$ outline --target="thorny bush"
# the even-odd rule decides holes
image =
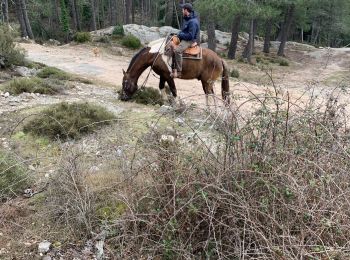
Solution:
[[[178,140],[162,139],[160,133],[149,134],[142,144],[148,162],[136,171],[143,181],[138,178],[128,179],[128,188],[120,187],[119,198],[123,200],[128,209],[124,215],[110,222],[111,233],[107,243],[114,246],[114,253],[123,259],[140,259],[144,257],[167,259],[240,259],[244,258],[275,259],[288,259],[325,258],[342,259],[347,258],[346,250],[349,246],[350,226],[349,179],[350,157],[349,134],[344,106],[340,105],[335,94],[329,95],[328,102],[320,104],[313,95],[300,107],[290,101],[289,95],[276,88],[274,92],[254,97],[241,103],[237,102],[231,106],[231,113],[219,123],[215,122],[217,128],[213,146],[209,148],[205,143],[186,145]],[[244,110],[245,105],[254,103],[254,111]]]

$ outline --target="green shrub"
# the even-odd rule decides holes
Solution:
[[[145,89],[140,89],[136,92],[132,98],[136,103],[148,105],[147,104],[155,105],[156,104],[163,105],[163,101],[161,96],[159,92],[159,90],[152,88],[143,88]]]
[[[286,59],[280,58],[279,63],[280,66],[289,66],[289,63]]]
[[[124,30],[122,25],[117,25],[114,27],[114,31],[113,29],[112,35],[117,36],[123,36],[125,35]]]
[[[238,70],[233,68],[232,69],[230,73],[230,76],[234,78],[239,78],[240,75]]]
[[[107,44],[111,42],[109,37],[107,36],[102,36],[100,37],[95,40],[96,42],[105,43]]]
[[[38,77],[43,78],[51,78],[63,80],[67,80],[71,79],[71,75],[57,68],[53,67],[44,67],[37,75]]]
[[[84,43],[90,41],[91,41],[91,34],[88,32],[77,32],[74,36],[74,41],[78,42],[79,43]]]
[[[122,45],[129,48],[136,49],[141,47],[141,43],[139,39],[132,35],[127,35],[129,36],[125,36],[122,40]]]
[[[25,188],[28,188],[29,180],[27,175],[26,175],[25,171],[16,160],[3,152],[0,151],[0,201],[14,196],[24,191]]]
[[[25,125],[23,131],[27,133],[31,133],[38,136],[44,136],[54,140],[55,138],[63,139],[72,138],[72,139],[81,137],[81,135],[90,133],[99,126],[109,124],[111,120],[115,118],[115,116],[104,108],[99,106],[87,103],[74,103],[70,104],[66,103],[61,103],[52,106],[43,111],[32,120]]]
[[[4,85],[3,89],[11,94],[16,95],[26,92],[29,93],[52,94],[56,94],[62,92],[63,90],[63,85],[62,85],[58,82],[50,80],[44,80],[40,78],[34,77],[32,78],[20,78],[12,80]]]
[[[15,47],[15,45],[13,41],[13,37],[10,30],[5,26],[0,26],[0,68],[3,67],[8,67],[11,65],[24,65],[25,63],[25,54],[24,50]]]

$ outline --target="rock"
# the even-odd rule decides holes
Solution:
[[[113,47],[110,48],[111,54],[119,56],[124,56],[125,54],[124,50],[123,49],[123,48],[113,46]]]
[[[49,39],[48,44],[51,45],[57,46],[61,44],[60,42],[54,39]]]
[[[31,189],[28,189],[24,190],[24,196],[28,198],[33,196],[34,195],[34,191]]]
[[[175,141],[175,137],[171,135],[162,135],[160,139],[160,142],[165,143],[173,143]]]
[[[185,119],[180,117],[176,118],[175,120],[173,120],[181,126],[183,126],[185,123]]]
[[[6,98],[10,96],[9,92],[6,92],[4,95],[5,99]]]
[[[104,241],[102,239],[101,241],[97,241],[95,245],[97,251],[96,254],[96,258],[99,260],[104,259],[104,248],[103,250],[104,245]]]
[[[174,110],[173,109],[171,106],[162,105],[159,109],[158,112],[163,114],[168,113]]]
[[[28,68],[23,66],[17,66],[15,69],[15,70],[20,76],[24,77],[28,77],[36,75],[38,70],[33,68],[33,69]]]
[[[217,43],[224,45],[229,45],[231,40],[231,33],[224,32],[217,30],[215,30],[215,35]]]
[[[93,166],[90,168],[90,172],[97,172],[101,169],[97,166]]]
[[[51,260],[53,259],[49,256],[45,256],[41,259],[44,260]]]
[[[123,151],[121,147],[119,147],[116,149],[116,153],[117,157],[121,157],[123,155]]]
[[[39,253],[47,253],[50,249],[51,243],[45,240],[46,241],[41,242],[38,246],[38,249]]]
[[[143,25],[131,24],[126,24],[128,25],[123,25],[124,32],[126,35],[130,34],[136,37],[140,40],[142,44],[147,44],[152,41],[153,41],[163,37],[160,36],[159,29],[160,28],[154,27],[148,27]]]
[[[92,36],[111,36],[115,27],[113,26],[111,26],[100,30],[98,30],[91,32]]]

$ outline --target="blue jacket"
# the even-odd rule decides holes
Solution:
[[[179,39],[182,40],[195,42],[196,40],[199,44],[199,36],[200,32],[199,23],[197,16],[193,11],[190,16],[186,17],[184,17],[184,21],[181,32],[178,35]]]

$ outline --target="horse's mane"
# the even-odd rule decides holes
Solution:
[[[144,47],[135,54],[130,62],[129,66],[127,70],[128,71],[129,71],[135,62],[138,58],[138,57],[142,55],[143,53],[147,48],[148,47]]]

